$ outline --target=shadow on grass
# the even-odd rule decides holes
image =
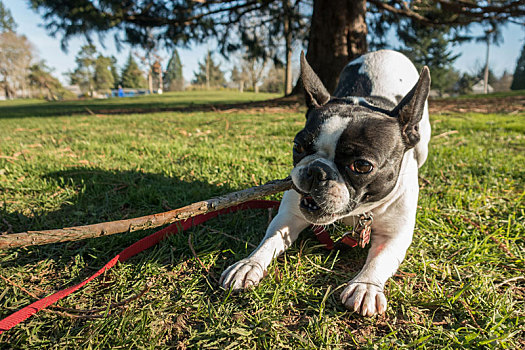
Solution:
[[[145,98],[126,99],[90,100],[58,101],[29,101],[23,104],[8,104],[4,105],[0,104],[0,119],[11,118],[36,117],[50,117],[70,115],[107,114],[137,114],[163,112],[211,112],[235,109],[244,110],[269,107],[274,108],[298,108],[300,105],[296,96],[258,101],[240,101],[235,99],[199,100],[194,101],[190,99],[181,100],[159,99],[150,101]]]
[[[58,184],[59,190],[50,196],[57,198],[58,203],[63,203],[59,209],[41,214],[25,215],[19,212],[8,212],[4,209],[1,210],[0,231],[4,232],[8,230],[19,232],[31,230],[49,229],[76,226],[130,218],[162,212],[237,190],[226,186],[218,186],[200,181],[187,182],[157,174],[147,173],[140,171],[110,171],[86,168],[76,168],[68,170],[50,173],[44,176],[47,181]],[[66,264],[72,255],[92,251],[104,252],[104,259],[153,231],[148,230],[70,242],[52,244],[22,248],[23,253],[13,260],[1,262],[3,266],[31,264],[43,259],[52,258]]]
[[[219,217],[186,233],[170,236],[163,242],[105,273],[85,287],[82,292],[58,305],[73,306],[88,310],[94,306],[105,307],[113,295],[128,295],[130,291],[153,280],[153,286],[145,304],[159,308],[174,308],[174,313],[191,321],[193,330],[205,332],[209,324],[216,321],[213,315],[201,316],[187,294],[202,296],[197,302],[205,301],[217,308],[225,304],[224,311],[229,318],[234,310],[249,310],[253,308],[254,297],[253,293],[235,293],[231,295],[218,286],[218,278],[226,267],[247,255],[261,239],[270,218],[264,210],[249,210]],[[160,175],[138,171],[108,171],[84,168],[48,173],[45,178],[58,184],[59,190],[75,193],[66,201],[62,197],[60,209],[41,215],[30,217],[15,213],[7,213],[7,220],[19,220],[15,225],[21,230],[70,226],[143,215],[175,208],[197,201],[236,190],[228,187],[219,187],[201,181],[187,182]],[[124,248],[155,230],[148,230],[84,240],[17,249],[0,255],[1,266],[12,276],[25,276],[23,285],[30,290],[39,290],[41,297],[80,282],[93,274]],[[306,315],[289,326],[291,330],[307,326],[320,313],[310,305],[327,304],[323,314],[333,316],[340,315],[345,310],[339,301],[339,292],[324,300],[324,293],[315,292],[330,286],[329,290],[334,290],[354,276],[365,261],[367,251],[360,249],[339,253],[325,251],[315,239],[312,231],[306,230],[291,248],[287,258],[282,256],[272,266],[265,282],[257,288],[257,294],[270,301],[275,293],[285,293],[291,281],[280,279],[289,258],[299,268],[301,255],[320,256],[318,263],[340,256],[335,264],[336,275],[314,269],[303,282],[298,284],[300,288],[294,291],[296,306]],[[59,338],[70,333],[72,321],[53,318],[46,322],[57,322],[63,325],[52,332]],[[26,301],[0,311],[0,319],[36,299],[25,296]],[[136,310],[126,314],[127,319],[141,313]],[[83,329],[85,323],[75,323],[76,329]],[[194,257],[195,253],[204,261],[204,265]],[[185,302],[178,308],[179,300],[187,300],[190,305]],[[219,231],[229,232],[230,236],[220,235]],[[361,321],[352,319],[348,322],[357,322],[356,328]],[[257,321],[247,320],[255,326]],[[190,248],[189,235],[193,244]]]

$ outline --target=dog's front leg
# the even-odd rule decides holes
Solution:
[[[268,228],[265,236],[257,248],[246,258],[241,260],[227,268],[221,276],[220,282],[224,288],[236,290],[244,289],[258,284],[263,277],[266,270],[272,260],[286,250],[297,238],[300,232],[309,225],[300,212],[299,205],[300,195],[296,192],[292,190],[286,192],[283,197],[277,216],[273,219]]]
[[[360,272],[347,286],[341,294],[342,303],[349,309],[366,316],[371,316],[377,313],[385,313],[387,302],[383,289],[386,282],[396,271],[405,256],[407,250],[411,243],[414,229],[417,200],[417,190],[416,192],[416,201],[407,199],[406,195],[401,197],[384,212],[375,214],[371,244],[366,263]]]

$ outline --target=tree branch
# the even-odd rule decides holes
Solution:
[[[231,207],[253,199],[274,194],[291,189],[292,182],[289,177],[281,180],[273,180],[263,185],[231,193],[210,199],[194,203],[184,207],[166,212],[130,219],[107,222],[89,225],[52,230],[32,231],[10,234],[0,235],[0,250],[11,248],[79,240],[104,236],[120,233],[149,229],[172,223],[178,221],[187,219],[198,215]]]
[[[476,2],[472,2],[464,0],[455,1],[445,0],[433,0],[443,6],[443,11],[437,11],[431,7],[422,9],[419,12],[415,6],[411,6],[405,1],[397,0],[386,2],[379,0],[368,0],[368,2],[374,5],[380,10],[387,11],[397,15],[414,19],[428,25],[467,25],[471,23],[491,20],[498,21],[511,19],[525,16],[525,7],[522,0],[515,0],[499,5],[492,3],[493,4],[480,5]],[[443,14],[450,14],[454,16],[446,18],[442,18]]]

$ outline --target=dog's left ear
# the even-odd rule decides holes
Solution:
[[[305,97],[306,103],[308,108],[316,108],[321,106],[327,103],[330,99],[330,95],[323,84],[319,78],[308,63],[305,58],[304,51],[302,51],[300,60],[301,66],[301,77],[305,93]]]
[[[408,148],[414,147],[420,140],[419,128],[418,124],[422,118],[426,101],[428,97],[430,89],[430,73],[428,67],[424,65],[417,83],[412,89],[400,102],[392,111],[392,115],[398,119],[402,129],[402,136]]]

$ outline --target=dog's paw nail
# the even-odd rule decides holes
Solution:
[[[353,306],[353,311],[357,313],[359,313],[360,309],[360,304],[359,302],[355,302]]]
[[[376,314],[382,314],[385,312],[387,303],[386,298],[380,288],[376,285],[359,282],[351,282],[346,288],[341,295],[342,303],[349,309],[364,316],[372,316]]]
[[[226,269],[222,274],[220,282],[225,289],[231,289],[235,291],[239,290],[252,288],[257,285],[263,276],[264,272],[260,264],[248,259],[243,259]]]

